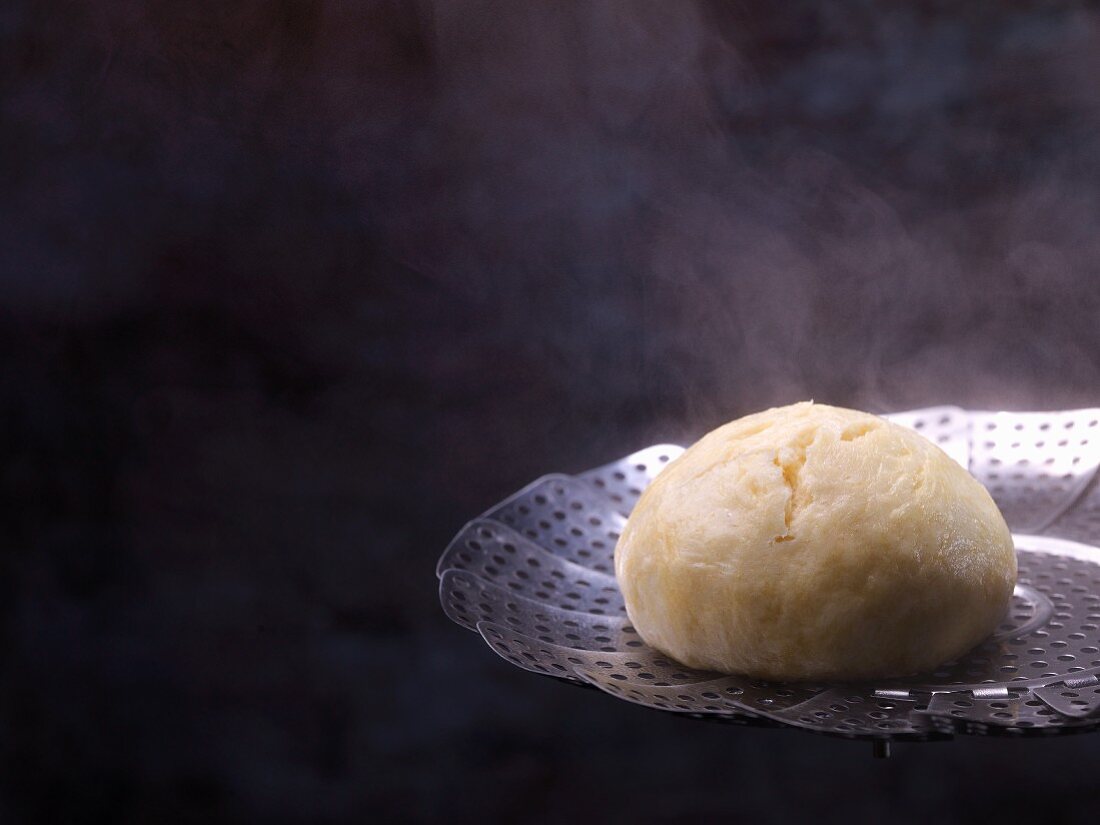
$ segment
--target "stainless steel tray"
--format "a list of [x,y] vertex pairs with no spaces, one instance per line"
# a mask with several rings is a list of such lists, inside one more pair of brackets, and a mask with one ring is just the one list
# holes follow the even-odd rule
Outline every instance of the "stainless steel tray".
[[629,624],[614,574],[612,556],[618,533],[642,489],[684,448],[659,444],[577,476],[548,474],[465,525],[439,560],[440,600],[448,617],[480,635],[495,652],[519,668],[601,690],[626,701],[663,711],[727,723],[793,727],[836,736],[874,740],[880,749],[892,740],[936,740],[957,734],[1027,736],[1093,731],[1100,723],[1100,548],[1100,492],[1095,481],[1100,460],[1100,409],[1034,413],[969,412],[953,407],[936,407],[886,416],[934,440],[987,486],[1014,532],[1020,575],[1010,609],[994,635],[967,655],[919,677],[852,684],[775,683],[688,669],[648,648]]

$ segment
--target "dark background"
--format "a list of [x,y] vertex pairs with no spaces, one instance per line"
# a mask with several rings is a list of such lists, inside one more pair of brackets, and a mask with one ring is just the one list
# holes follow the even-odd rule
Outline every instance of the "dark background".
[[432,566],[449,537],[469,518],[540,473],[581,470],[656,441],[686,440],[733,416],[806,397],[882,412],[944,402],[979,408],[1037,409],[1100,405],[1100,145],[1100,16],[1078,3],[730,3],[302,2],[15,2],[0,10],[0,323],[4,551],[0,557],[0,818],[7,822],[340,821],[431,819],[646,821],[671,817],[965,822],[985,816],[1061,823],[1096,815],[1098,742],[1092,736],[1043,741],[968,740],[899,748],[891,761],[871,761],[869,746],[783,732],[733,729],[670,718],[512,669],[440,613]]

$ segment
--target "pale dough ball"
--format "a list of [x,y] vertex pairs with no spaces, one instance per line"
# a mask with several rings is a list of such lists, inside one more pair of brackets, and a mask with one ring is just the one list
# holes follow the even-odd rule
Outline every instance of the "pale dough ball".
[[709,433],[666,468],[643,494],[625,526],[615,552],[616,573],[631,622],[647,644],[691,667],[779,680],[855,679],[904,675],[927,671],[966,652],[991,633],[1003,617],[1016,580],[1016,558],[1010,532],[990,495],[967,471],[921,435],[869,414],[809,402],[773,409],[738,419]]

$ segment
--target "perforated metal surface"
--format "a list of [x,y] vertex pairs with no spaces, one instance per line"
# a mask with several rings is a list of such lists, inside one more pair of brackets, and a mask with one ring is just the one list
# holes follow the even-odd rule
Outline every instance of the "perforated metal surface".
[[597,689],[624,700],[663,711],[740,724],[783,725],[851,738],[930,739],[960,734],[1042,735],[1091,730],[1100,724],[1100,548],[1100,496],[1095,479],[1100,459],[1100,410],[1047,413],[970,413],[954,407],[940,407],[888,416],[934,440],[989,488],[1015,534],[1020,574],[1010,609],[994,635],[967,655],[916,678],[849,685],[780,684],[688,669],[649,648],[630,625],[614,576],[613,551],[624,522],[644,488],[683,448],[660,444],[577,476],[551,475],[538,480],[463,527],[439,560],[440,596],[445,613],[458,624],[480,633],[491,649],[519,668]]

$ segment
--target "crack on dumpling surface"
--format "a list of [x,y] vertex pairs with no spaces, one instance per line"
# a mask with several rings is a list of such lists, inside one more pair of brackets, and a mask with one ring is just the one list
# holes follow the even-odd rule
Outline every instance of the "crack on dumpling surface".
[[863,437],[873,431],[879,429],[878,422],[860,422],[846,428],[841,435],[841,440],[847,442],[853,441]]
[[799,479],[800,473],[806,462],[806,452],[816,439],[818,434],[818,428],[814,427],[800,434],[792,443],[781,448],[777,452],[773,463],[781,470],[783,482],[789,490],[784,511],[784,521],[785,529],[783,534],[775,537],[774,541],[778,543],[792,541],[796,537],[790,533],[796,508],[802,503],[799,498]]

